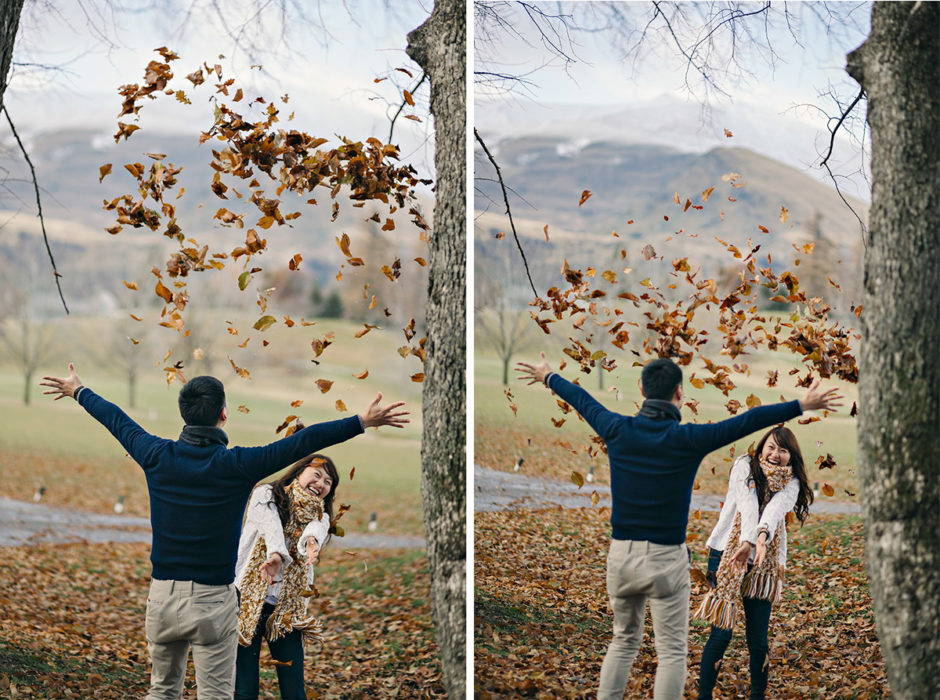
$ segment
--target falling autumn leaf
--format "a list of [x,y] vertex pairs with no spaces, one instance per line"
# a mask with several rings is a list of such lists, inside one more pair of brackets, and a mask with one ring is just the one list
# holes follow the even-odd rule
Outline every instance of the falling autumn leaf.
[[242,413],[247,414],[251,411],[250,410],[247,406],[243,405],[239,405],[237,408],[238,411]]
[[354,374],[353,376],[358,379],[362,380],[367,378],[369,375],[369,370],[367,369],[365,370],[359,374]]
[[319,379],[315,382],[321,393],[327,393],[331,388],[334,382],[329,380]]
[[786,223],[789,218],[789,210],[784,206],[782,206],[780,214],[779,219],[781,223]]
[[580,197],[579,203],[579,207],[585,203],[592,195],[592,192],[588,190],[584,190]]
[[341,400],[336,400],[335,404],[336,410],[340,412],[344,412],[348,410],[347,409],[345,403]]
[[822,491],[826,496],[830,497],[834,496],[834,489],[829,483],[824,483],[822,487]]
[[256,321],[253,327],[255,329],[262,332],[268,329],[272,325],[276,323],[276,319],[270,315],[264,315]]
[[579,489],[583,487],[584,483],[584,478],[582,474],[576,471],[572,471],[571,474],[570,479]]

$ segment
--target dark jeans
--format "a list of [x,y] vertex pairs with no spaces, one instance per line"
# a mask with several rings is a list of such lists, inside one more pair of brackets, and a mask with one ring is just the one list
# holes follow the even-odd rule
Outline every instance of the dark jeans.
[[[768,630],[772,602],[744,597],[743,606],[745,617],[746,644],[748,648],[751,685],[750,696],[751,700],[762,700],[765,696],[768,674],[767,656],[768,648]],[[732,630],[726,630],[712,626],[710,635],[703,650],[701,658],[698,696],[699,700],[710,700],[723,657],[732,637]],[[709,571],[717,568],[721,553],[711,549],[709,560]]]
[[[276,661],[290,662],[290,665],[275,665],[281,698],[285,700],[306,700],[303,676],[303,651],[302,632],[294,631],[289,634],[273,642],[267,642],[271,655]],[[274,606],[264,602],[261,615],[251,643],[248,647],[238,646],[236,663],[235,700],[256,700],[259,695],[259,660],[264,628],[267,620],[273,612]]]

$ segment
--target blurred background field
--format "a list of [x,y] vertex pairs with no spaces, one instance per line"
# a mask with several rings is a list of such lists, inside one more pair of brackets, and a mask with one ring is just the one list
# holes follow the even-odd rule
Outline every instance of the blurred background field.
[[[586,476],[593,465],[596,483],[609,484],[609,473],[606,455],[599,453],[592,458],[585,451],[593,432],[574,412],[562,414],[553,395],[541,386],[526,386],[511,372],[508,388],[502,382],[502,361],[493,351],[478,342],[475,355],[475,463],[497,470],[513,470],[518,458],[524,459],[519,472],[570,482],[573,470]],[[856,419],[848,416],[857,395],[857,386],[835,380],[824,380],[824,386],[838,387],[845,398],[838,412],[805,426],[791,420],[790,426],[799,440],[811,485],[818,482],[818,498],[858,502],[858,479],[856,471]],[[700,379],[710,376],[701,364],[683,367],[685,398],[698,401],[697,414],[683,406],[683,421],[708,422],[731,417],[724,404],[736,398],[746,411],[745,401],[752,393],[764,404],[800,398],[806,390],[794,387],[796,375],[788,376],[790,369],[804,368],[797,357],[787,352],[762,352],[736,358],[737,363],[747,362],[750,376],[731,374],[737,386],[727,397],[710,385],[698,390],[689,381],[694,371]],[[586,376],[571,361],[561,373],[567,380],[576,380],[610,410],[629,415],[636,413],[642,400],[639,388],[640,367],[631,366],[636,358],[632,353],[608,349],[618,364],[613,373],[603,372],[604,388],[598,388],[598,369]],[[711,453],[698,472],[698,493],[724,495],[731,463],[731,448]],[[538,363],[541,350],[556,371],[562,359],[562,334],[547,336],[537,330],[511,360]],[[734,456],[742,454],[763,435],[762,431],[734,443]],[[832,454],[836,467],[822,470],[815,462]],[[778,371],[777,386],[767,387],[768,371]],[[730,366],[733,362],[719,355],[712,361]],[[833,489],[833,496],[827,496],[822,489],[828,483]],[[551,421],[566,420],[558,429]],[[816,411],[800,417],[821,416]],[[515,416],[510,403],[517,407]]]
[[[162,368],[182,359],[187,377],[205,373],[217,376],[226,384],[229,418],[225,429],[233,445],[261,445],[280,437],[274,430],[290,415],[298,415],[307,425],[361,413],[380,391],[384,402],[406,401],[413,422],[403,430],[372,430],[346,443],[323,451],[335,460],[341,479],[337,501],[353,505],[342,521],[348,532],[362,532],[375,511],[380,533],[423,535],[420,487],[421,385],[410,378],[421,369],[417,357],[401,357],[396,349],[407,344],[399,328],[389,325],[355,338],[363,323],[337,319],[317,319],[313,326],[277,324],[262,334],[251,328],[257,316],[222,309],[201,315],[192,335],[209,338],[209,328],[216,328],[198,361],[194,355],[199,339],[185,347],[175,331],[161,328],[149,342],[135,346],[127,341],[126,322],[134,325],[134,333],[147,327],[119,314],[108,317],[73,317],[46,324],[53,338],[31,380],[30,403],[24,406],[24,374],[8,357],[0,364],[0,496],[26,500],[44,485],[43,503],[109,513],[119,497],[124,496],[125,513],[147,516],[148,507],[144,475],[107,431],[70,400],[55,401],[42,394],[38,383],[44,374],[63,376],[72,360],[82,380],[99,394],[124,408],[135,421],[154,434],[176,439],[183,425],[176,405],[180,382],[166,383]],[[114,339],[134,351],[137,377],[134,406],[130,408],[127,356],[107,351]],[[332,331],[333,342],[314,363],[310,342]],[[251,372],[248,380],[237,375],[227,358]],[[329,391],[322,393],[315,380],[333,381]],[[161,359],[171,346],[175,351],[165,363]],[[224,332],[227,327],[239,329],[238,336]],[[247,349],[237,346],[251,336]],[[338,410],[337,401],[342,401],[347,410]],[[355,378],[367,370],[366,379]],[[299,408],[290,404],[302,399]]]

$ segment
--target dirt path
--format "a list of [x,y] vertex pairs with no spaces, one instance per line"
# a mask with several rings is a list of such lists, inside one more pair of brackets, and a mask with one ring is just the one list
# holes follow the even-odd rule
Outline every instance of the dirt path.
[[[43,542],[50,543],[91,542],[151,542],[151,530],[149,519],[134,516],[97,514],[21,501],[0,497],[0,546],[19,546]],[[348,533],[345,537],[336,539],[334,545],[346,549],[423,549],[425,545],[424,539],[416,536]]]
[[[610,505],[610,486],[587,483],[581,488],[570,482],[559,482],[525,474],[488,469],[477,465],[474,469],[474,510],[483,512],[527,508],[534,509],[560,506],[566,508],[588,507],[592,505],[591,494],[596,491],[599,497],[598,506]],[[811,508],[812,513],[860,513],[859,504],[831,501],[822,496]],[[691,510],[719,511],[722,496],[692,494]]]

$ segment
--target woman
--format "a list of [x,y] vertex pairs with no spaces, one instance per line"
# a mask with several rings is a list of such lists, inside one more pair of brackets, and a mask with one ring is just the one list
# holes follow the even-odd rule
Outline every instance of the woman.
[[235,699],[240,700],[256,699],[259,691],[259,659],[262,637],[266,637],[272,657],[278,662],[276,669],[281,697],[290,700],[306,698],[303,676],[303,635],[318,642],[321,638],[322,623],[308,611],[310,596],[303,594],[313,582],[313,565],[329,536],[335,493],[339,480],[335,465],[327,456],[313,454],[297,462],[277,481],[257,487],[250,500],[239,545],[235,579],[240,598]]
[[711,699],[723,655],[731,639],[737,608],[744,607],[751,684],[750,699],[764,698],[768,678],[767,639],[771,607],[781,596],[786,560],[786,514],[793,510],[802,525],[814,496],[808,484],[801,451],[792,430],[778,425],[762,437],[753,455],[744,455],[734,462],[729,480],[728,492],[717,523],[708,540],[710,577],[714,585],[694,615],[712,623],[711,632],[702,654],[698,699]]

